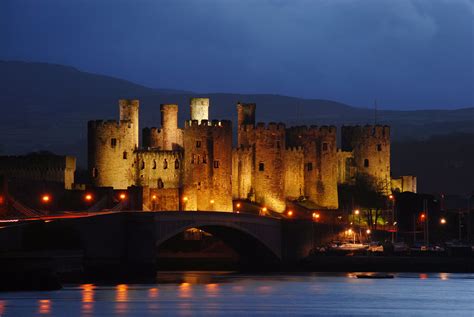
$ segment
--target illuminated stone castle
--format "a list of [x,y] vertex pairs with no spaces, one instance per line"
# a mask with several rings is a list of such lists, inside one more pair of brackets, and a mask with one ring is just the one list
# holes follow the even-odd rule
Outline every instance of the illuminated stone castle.
[[237,143],[233,145],[232,121],[209,120],[209,98],[192,98],[190,102],[191,118],[186,121],[183,129],[178,127],[178,104],[161,104],[161,128],[145,128],[142,132],[142,146],[139,145],[139,100],[119,100],[120,121],[90,121],[88,125],[88,163],[93,185],[100,187],[112,187],[116,189],[126,189],[131,186],[143,187],[143,204],[147,210],[200,210],[233,211],[233,200],[247,200],[277,212],[284,212],[288,202],[304,198],[320,208],[338,209],[338,184],[351,182],[358,173],[369,175],[389,193],[394,183],[401,191],[416,191],[416,181],[408,176],[394,181],[390,177],[390,128],[386,126],[342,127],[341,149],[337,148],[337,132],[335,126],[287,127],[281,123],[255,123],[256,104],[238,104]]

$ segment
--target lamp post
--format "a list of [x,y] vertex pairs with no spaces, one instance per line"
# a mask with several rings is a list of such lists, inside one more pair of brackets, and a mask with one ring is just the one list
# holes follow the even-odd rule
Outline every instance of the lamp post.
[[355,215],[357,215],[357,218],[358,222],[357,222],[359,230],[359,239],[361,242],[361,233],[360,218],[360,210],[358,209],[357,208],[354,212]]

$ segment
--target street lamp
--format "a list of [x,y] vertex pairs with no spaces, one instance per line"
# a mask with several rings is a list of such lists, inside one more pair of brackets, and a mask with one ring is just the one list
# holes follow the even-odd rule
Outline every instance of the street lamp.
[[46,194],[41,197],[41,201],[44,203],[49,203],[51,201],[51,197],[48,195]]
[[84,200],[87,202],[89,202],[93,200],[93,196],[91,194],[87,194],[84,196]]
[[293,216],[293,211],[291,210],[290,209],[287,213],[288,216],[291,217]]
[[119,196],[120,200],[125,200],[126,198],[126,194],[125,193],[121,193]]
[[445,218],[441,218],[440,220],[440,224],[444,224],[443,225],[447,223],[447,222]]

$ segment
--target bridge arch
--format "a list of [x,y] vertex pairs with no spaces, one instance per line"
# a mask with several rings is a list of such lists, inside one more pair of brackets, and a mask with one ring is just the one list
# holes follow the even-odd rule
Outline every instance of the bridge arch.
[[[229,247],[239,254],[242,265],[247,265],[257,268],[271,267],[281,263],[281,243],[279,239],[275,239],[274,235],[268,235],[268,231],[259,233],[255,224],[227,221],[191,221],[180,221],[179,225],[169,223],[174,227],[165,229],[163,222],[159,223],[159,228],[157,232],[155,243],[155,253],[154,258],[157,259],[159,254],[159,249],[168,241],[189,229],[196,228],[208,233],[214,236],[225,243]],[[280,231],[279,225],[274,228],[273,232]]]

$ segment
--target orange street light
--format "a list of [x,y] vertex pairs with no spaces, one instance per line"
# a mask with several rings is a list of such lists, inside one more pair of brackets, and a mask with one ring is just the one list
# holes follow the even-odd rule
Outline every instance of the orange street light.
[[85,201],[89,202],[93,200],[93,196],[90,194],[86,194],[84,197]]
[[393,200],[394,199],[394,195],[391,194],[387,197],[391,200]]
[[420,217],[422,222],[423,221],[424,221],[426,217],[425,213],[421,213]]
[[267,212],[267,207],[263,207],[262,210],[263,212]]
[[359,215],[360,214],[360,210],[358,209],[357,209],[354,211],[355,215]]
[[46,194],[41,197],[41,201],[44,203],[49,203],[51,199],[49,195]]
[[444,224],[448,223],[447,222],[445,218],[441,218],[440,221],[440,223],[444,225]]
[[312,217],[317,220],[320,218],[320,214],[319,213],[313,212]]
[[241,204],[239,203],[237,203],[236,206],[238,208],[240,208]]
[[121,193],[119,196],[120,199],[122,200],[126,199],[126,194],[125,193]]
[[291,210],[290,209],[287,213],[288,216],[291,217],[293,216],[293,211]]
[[370,228],[369,230],[368,228],[366,231],[367,234],[370,234],[371,232]]
[[154,200],[158,199],[157,198],[157,196],[156,195],[152,195],[151,199]]

